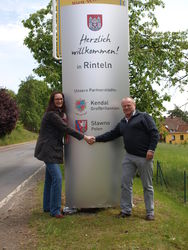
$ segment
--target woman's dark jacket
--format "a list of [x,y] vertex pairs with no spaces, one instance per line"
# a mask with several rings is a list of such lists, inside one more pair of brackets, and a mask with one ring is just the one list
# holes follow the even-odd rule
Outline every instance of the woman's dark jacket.
[[83,139],[84,135],[67,126],[67,125],[62,119],[58,113],[59,112],[52,111],[48,111],[50,112],[46,112],[42,120],[39,136],[36,144],[34,156],[38,159],[49,163],[63,163],[63,144],[62,140],[65,134],[68,134],[74,137],[79,140]]

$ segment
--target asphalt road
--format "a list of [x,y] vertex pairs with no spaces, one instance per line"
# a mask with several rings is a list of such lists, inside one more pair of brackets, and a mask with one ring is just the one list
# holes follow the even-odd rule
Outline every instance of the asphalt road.
[[18,186],[24,181],[28,178],[43,165],[43,162],[42,162],[33,157],[34,154],[35,142],[30,142],[32,143],[28,143],[20,144],[8,147],[0,147],[0,202]]

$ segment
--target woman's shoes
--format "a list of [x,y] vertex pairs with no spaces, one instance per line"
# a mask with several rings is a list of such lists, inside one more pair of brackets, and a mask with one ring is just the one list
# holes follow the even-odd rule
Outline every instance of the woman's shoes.
[[58,219],[60,219],[64,218],[64,215],[60,214],[55,214],[57,215],[49,215]]
[[53,217],[60,219],[64,218],[65,217],[61,214],[58,214]]

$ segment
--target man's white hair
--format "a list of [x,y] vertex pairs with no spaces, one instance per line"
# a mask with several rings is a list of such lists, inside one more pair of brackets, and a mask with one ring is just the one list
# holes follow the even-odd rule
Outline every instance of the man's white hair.
[[131,97],[125,97],[123,98],[121,103],[125,100],[130,100],[133,104],[134,102],[135,107],[136,105],[136,104],[135,100]]

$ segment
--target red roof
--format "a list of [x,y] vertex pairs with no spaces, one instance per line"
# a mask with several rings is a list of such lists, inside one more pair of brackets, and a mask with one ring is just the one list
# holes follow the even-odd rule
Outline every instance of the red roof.
[[178,132],[188,132],[188,124],[184,125],[179,125],[177,133]]
[[169,117],[165,118],[165,119],[163,123],[166,128],[171,132],[187,132],[188,130],[188,123],[184,121],[179,117]]

